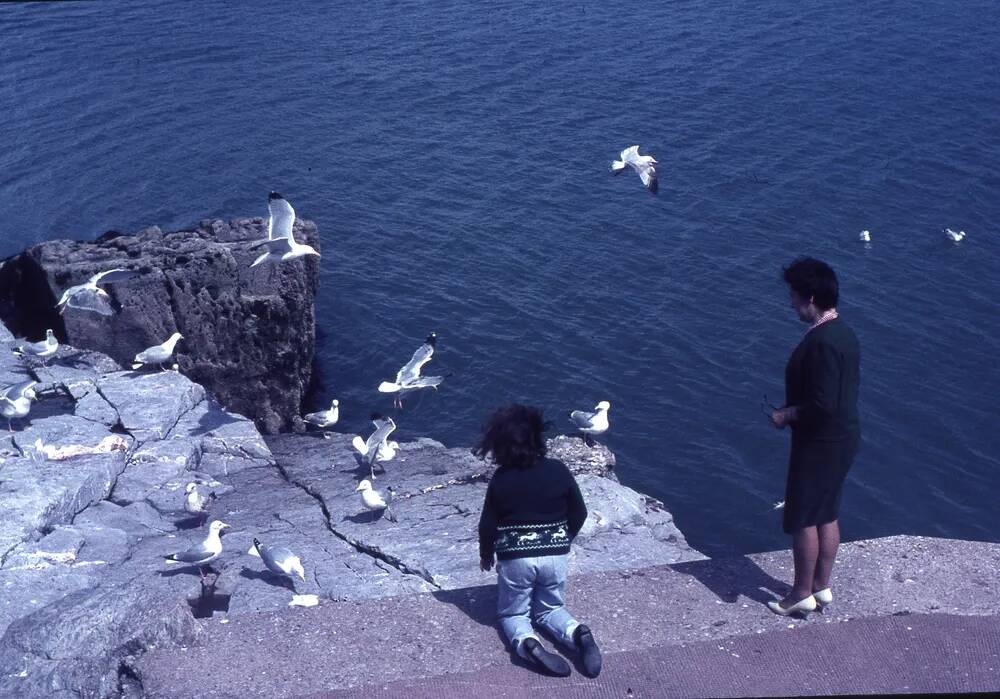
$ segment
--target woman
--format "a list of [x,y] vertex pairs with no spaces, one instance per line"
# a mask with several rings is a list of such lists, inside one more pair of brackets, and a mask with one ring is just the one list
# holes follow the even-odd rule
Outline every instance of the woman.
[[840,539],[838,516],[842,485],[858,449],[860,433],[857,403],[859,384],[860,352],[857,337],[837,313],[839,289],[836,273],[827,264],[812,258],[799,258],[783,270],[783,278],[789,287],[791,304],[802,321],[810,324],[805,336],[793,352],[786,367],[786,406],[771,412],[771,422],[777,428],[791,427],[792,434],[783,523],[783,530],[792,536],[795,575],[792,590],[783,600],[768,602],[769,609],[782,616],[808,612],[833,602],[830,578]]
[[601,655],[589,628],[575,620],[563,606],[570,544],[583,525],[587,512],[580,490],[568,468],[561,462],[547,458],[543,433],[546,427],[539,410],[521,405],[513,405],[497,410],[486,425],[474,453],[482,457],[490,455],[499,466],[489,484],[479,525],[480,567],[488,572],[496,561],[498,580],[498,619],[513,651],[543,672],[562,677],[570,675],[570,667],[562,657],[546,650],[533,630],[532,620],[566,646],[580,653],[586,676],[596,677],[601,669]]

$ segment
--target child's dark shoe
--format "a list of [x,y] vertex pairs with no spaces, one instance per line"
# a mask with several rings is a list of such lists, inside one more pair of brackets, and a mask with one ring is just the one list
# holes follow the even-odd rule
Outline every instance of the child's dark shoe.
[[559,677],[566,677],[571,674],[571,670],[570,666],[564,658],[547,650],[534,638],[527,638],[523,642],[525,654],[534,664],[547,673]]
[[581,655],[585,675],[590,678],[595,678],[600,674],[602,667],[602,656],[590,630],[586,625],[580,624],[574,632],[573,636],[575,644]]

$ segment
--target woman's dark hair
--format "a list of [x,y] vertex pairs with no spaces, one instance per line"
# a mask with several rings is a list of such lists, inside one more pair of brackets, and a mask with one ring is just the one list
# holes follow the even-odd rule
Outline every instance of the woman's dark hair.
[[795,260],[788,266],[783,268],[783,279],[793,291],[805,299],[812,299],[818,309],[825,310],[836,307],[839,296],[839,284],[834,270],[827,264],[819,260],[808,257],[802,257]]
[[543,433],[549,425],[544,421],[541,410],[529,406],[514,404],[499,409],[492,415],[484,426],[478,443],[473,450],[474,454],[481,457],[491,454],[495,462],[501,466],[517,468],[527,468],[533,465],[538,458],[546,456],[546,449]]

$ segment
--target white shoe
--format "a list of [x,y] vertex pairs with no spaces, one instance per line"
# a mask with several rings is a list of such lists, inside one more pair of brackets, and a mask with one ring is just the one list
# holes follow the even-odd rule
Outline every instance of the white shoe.
[[833,601],[833,597],[831,589],[829,587],[813,593],[813,597],[814,597],[819,606],[825,606],[831,604]]
[[776,600],[767,602],[768,608],[773,612],[781,616],[790,616],[796,614],[806,614],[816,609],[817,605],[816,598],[812,595],[809,596],[786,608],[781,607],[780,601]]

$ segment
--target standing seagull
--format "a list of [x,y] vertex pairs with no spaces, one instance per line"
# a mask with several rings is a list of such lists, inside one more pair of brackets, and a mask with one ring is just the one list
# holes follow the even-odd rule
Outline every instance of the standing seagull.
[[136,272],[118,268],[93,275],[85,284],[73,286],[65,290],[57,304],[60,314],[64,314],[67,307],[96,312],[102,315],[111,316],[115,314],[110,297],[98,284],[104,284],[122,281],[136,276]]
[[[323,430],[336,424],[339,419],[339,400],[333,399],[329,410],[321,411],[307,414],[302,418],[306,423],[311,424]],[[324,438],[329,438],[329,433],[324,432]]]
[[364,507],[372,513],[372,521],[375,521],[375,513],[381,511],[385,510],[385,515],[390,521],[394,522],[398,521],[390,507],[393,491],[389,488],[390,498],[388,502],[384,499],[378,491],[374,490],[370,482],[366,479],[361,481],[355,492],[361,491],[362,500]]
[[626,166],[630,166],[638,173],[643,184],[649,191],[655,194],[658,190],[657,174],[654,165],[658,162],[651,156],[638,154],[639,145],[634,145],[620,152],[620,160],[612,161],[611,170],[614,174],[618,174],[624,170]]
[[0,412],[8,421],[9,432],[13,433],[12,420],[26,417],[30,413],[31,401],[37,399],[34,387],[38,382],[30,380],[9,386],[0,391]]
[[362,457],[363,462],[371,467],[371,480],[375,480],[374,469],[375,464],[391,460],[395,455],[399,445],[396,441],[388,441],[389,435],[397,428],[393,420],[378,413],[374,413],[370,418],[377,429],[365,441],[359,436],[354,437],[352,444]]
[[269,546],[260,543],[258,539],[254,537],[253,545],[248,553],[260,558],[267,569],[276,574],[290,577],[296,574],[305,582],[304,570],[298,556],[294,555],[289,549],[278,546]]
[[228,524],[216,520],[211,522],[208,535],[201,543],[183,551],[171,555],[165,558],[167,563],[183,563],[199,566],[203,581],[205,577],[203,566],[207,566],[222,553],[221,532],[222,528],[229,528]]
[[202,494],[198,488],[198,484],[194,482],[189,482],[185,488],[186,494],[184,506],[185,511],[194,516],[202,519],[201,525],[209,514],[209,508],[211,504],[217,497],[215,492],[211,491],[207,494]]
[[394,382],[383,381],[378,388],[378,392],[399,394],[394,397],[394,407],[402,408],[402,395],[423,388],[431,387],[436,389],[443,381],[444,376],[420,376],[420,372],[423,365],[430,361],[434,353],[436,344],[436,334],[432,332],[427,337],[425,341],[414,353],[410,361],[399,370]]
[[164,343],[150,347],[136,355],[133,361],[132,369],[137,369],[146,364],[159,364],[162,371],[164,363],[169,362],[174,353],[175,347],[178,341],[184,337],[181,333],[175,332]]
[[966,235],[964,231],[959,231],[957,232],[947,227],[944,231],[951,241],[958,243],[962,241]]
[[19,345],[13,349],[13,353],[23,358],[32,357],[42,359],[44,365],[48,357],[56,353],[59,347],[59,343],[52,329],[46,329],[46,339],[40,342],[26,343]]
[[293,208],[281,195],[272,191],[269,197],[269,209],[271,213],[268,229],[268,239],[252,244],[251,249],[266,246],[267,252],[263,253],[251,264],[251,268],[266,262],[277,263],[286,261],[309,255],[321,256],[315,249],[308,245],[296,243],[292,231],[295,215]]
[[611,404],[607,401],[601,401],[595,407],[595,412],[575,411],[571,412],[570,417],[584,437],[588,446],[594,446],[592,435],[604,434],[609,428],[608,412]]

